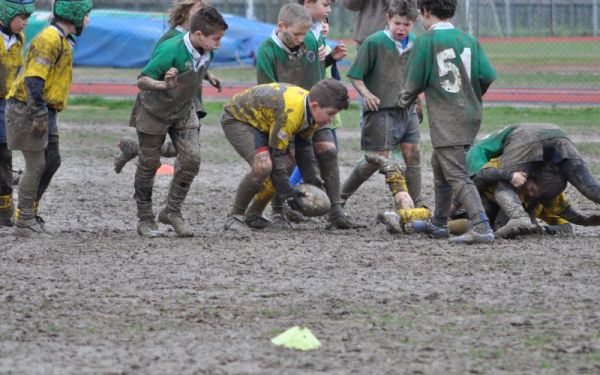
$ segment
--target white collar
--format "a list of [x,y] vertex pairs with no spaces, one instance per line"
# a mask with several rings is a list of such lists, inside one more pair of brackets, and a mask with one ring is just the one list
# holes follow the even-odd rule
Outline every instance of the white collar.
[[202,66],[206,64],[210,61],[210,53],[201,54],[196,48],[194,48],[191,42],[189,31],[184,35],[183,39],[185,46],[192,56],[193,62],[193,68],[195,72],[199,71]]
[[16,44],[18,41],[18,37],[17,39],[16,34],[8,35],[3,32],[0,31],[0,34],[2,34],[2,37],[6,51],[9,51],[12,45]]
[[322,22],[313,22],[310,27],[310,30],[313,34],[317,40],[318,40],[322,32]]
[[406,47],[403,47],[402,42],[395,39],[393,37],[390,31],[386,28],[384,32],[393,43],[395,44],[398,51],[401,56],[403,54],[412,48],[412,41],[408,40]]
[[187,30],[180,25],[176,25],[178,26],[175,26],[175,30],[180,31],[178,32],[185,33],[189,31]]
[[443,21],[435,24],[430,27],[431,30],[444,30],[453,29],[455,28],[453,24],[449,22],[445,22]]
[[302,49],[303,45],[302,44],[298,47],[302,47],[295,52],[292,52],[289,47],[284,44],[281,40],[277,34],[278,30],[276,27],[271,34],[271,38],[276,44],[279,47],[283,50],[291,57],[297,56]]

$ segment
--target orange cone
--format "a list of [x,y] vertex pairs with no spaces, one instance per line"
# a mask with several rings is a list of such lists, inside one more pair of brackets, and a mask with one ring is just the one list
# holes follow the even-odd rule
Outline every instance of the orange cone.
[[156,173],[156,175],[173,175],[174,171],[174,167],[168,164],[162,164],[159,168]]

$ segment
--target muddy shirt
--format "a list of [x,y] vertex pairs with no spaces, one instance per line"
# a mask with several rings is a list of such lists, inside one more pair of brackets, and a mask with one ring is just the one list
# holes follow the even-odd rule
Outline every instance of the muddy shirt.
[[407,106],[414,101],[421,92],[425,91],[431,139],[434,148],[442,147],[468,145],[472,144],[480,127],[482,116],[482,90],[494,80],[496,75],[483,50],[473,36],[454,28],[450,23],[441,23],[435,25],[428,31],[417,38],[409,57],[403,79],[403,89],[399,96],[400,106]]
[[314,65],[320,56],[313,51],[306,50],[306,46],[302,45],[296,50],[292,51],[283,44],[279,39],[275,40],[276,36],[272,35],[271,37],[263,42],[259,48],[256,58],[256,80],[259,85],[264,83],[279,82],[290,83],[301,87],[308,90],[322,78],[318,69],[311,69],[311,65]]
[[60,111],[65,107],[71,87],[72,75],[73,48],[74,42],[72,38],[66,36],[62,30],[54,25],[50,25],[40,32],[32,41],[28,51],[24,73],[19,75],[10,90],[8,97],[27,102],[27,94],[25,84],[25,78],[32,77],[39,77],[45,81],[43,97],[48,107]]
[[383,29],[386,24],[386,14],[390,0],[343,0],[343,6],[350,10],[358,12],[356,19],[352,28],[352,36],[359,44],[362,43],[365,38],[379,30]]
[[[525,123],[517,125],[511,134],[506,139],[502,154],[499,158],[505,169],[513,170],[515,166],[526,163],[544,161],[556,163],[564,159],[581,159],[580,155],[573,144],[568,138],[567,134],[561,128],[554,124],[544,123]],[[552,148],[552,153],[561,160],[547,159],[551,156],[549,150],[543,151],[548,147]]]
[[0,99],[5,99],[11,86],[15,80],[19,71],[24,63],[24,33],[20,33],[13,36],[14,38],[9,46],[6,42],[11,39],[0,31],[0,52]]
[[349,70],[347,76],[354,79],[364,81],[366,86],[374,95],[380,99],[379,109],[388,109],[399,108],[397,96],[401,89],[403,70],[407,60],[414,36],[412,33],[404,40],[402,44],[404,48],[401,55],[395,42],[391,40],[384,29],[372,35],[365,39],[359,50],[356,58]]
[[300,87],[287,84],[272,83],[256,86],[236,95],[224,106],[224,110],[236,120],[249,125],[269,135],[269,146],[279,150],[285,150],[292,139],[297,134],[306,139],[311,139],[314,132],[318,126],[314,121],[307,122],[308,110],[307,102],[308,92]]
[[194,104],[195,96],[205,75],[213,53],[206,56],[206,62],[195,71],[194,66],[195,62],[184,40],[185,34],[180,34],[160,44],[155,50],[151,59],[143,69],[141,74],[156,80],[164,80],[165,73],[173,66],[179,71],[177,78],[178,84],[175,88],[164,90],[141,90],[138,96],[144,109],[159,118],[169,121],[179,121],[189,114],[189,107]]
[[467,154],[466,160],[468,171],[470,176],[476,175],[483,167],[487,163],[493,158],[495,158],[502,154],[506,140],[510,134],[514,131],[517,125],[508,125],[508,126],[489,134],[473,145],[469,150]]

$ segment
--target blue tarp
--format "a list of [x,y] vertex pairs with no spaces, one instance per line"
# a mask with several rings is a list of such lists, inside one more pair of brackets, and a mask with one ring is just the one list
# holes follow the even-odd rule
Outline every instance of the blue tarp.
[[[114,67],[121,68],[141,68],[147,63],[157,41],[168,30],[168,20],[166,15],[161,13],[133,12],[117,10],[95,10],[91,13],[89,25],[77,40],[74,58],[74,64],[80,66]],[[215,58],[210,66],[228,66],[253,65],[256,51],[262,42],[268,38],[275,26],[271,24],[254,21],[241,17],[225,14],[225,18],[229,27],[221,42],[221,46],[215,53]],[[50,16],[50,12],[35,12],[30,19],[29,25],[26,31],[27,40],[31,41],[34,35],[47,25]]]

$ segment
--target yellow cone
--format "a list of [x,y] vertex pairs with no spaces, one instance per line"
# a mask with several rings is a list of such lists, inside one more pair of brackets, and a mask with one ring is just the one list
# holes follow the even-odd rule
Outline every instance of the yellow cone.
[[272,343],[277,346],[282,346],[286,348],[304,351],[314,350],[318,348],[322,345],[319,341],[308,328],[294,326],[271,340]]

